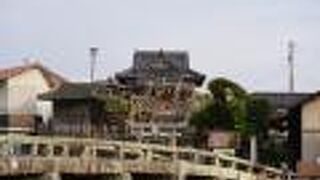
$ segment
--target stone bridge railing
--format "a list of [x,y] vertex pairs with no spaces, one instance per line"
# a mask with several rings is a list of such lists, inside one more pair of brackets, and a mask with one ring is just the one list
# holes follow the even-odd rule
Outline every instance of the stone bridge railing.
[[152,174],[168,174],[183,179],[188,176],[209,177],[221,179],[241,179],[245,180],[252,179],[259,179],[263,180],[270,179],[280,179],[281,171],[273,168],[259,165],[252,165],[249,161],[216,153],[189,148],[182,148],[148,144],[90,139],[56,137],[12,135],[9,135],[0,137],[0,176],[5,176],[19,174],[38,174],[54,172],[65,174],[121,174],[125,173]]

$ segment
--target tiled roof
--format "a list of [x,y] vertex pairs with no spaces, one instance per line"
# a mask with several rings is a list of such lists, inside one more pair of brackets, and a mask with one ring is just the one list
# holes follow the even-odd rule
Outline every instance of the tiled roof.
[[[59,88],[53,91],[51,91],[40,96],[41,99],[49,100],[54,99],[87,99],[88,97],[92,97],[94,88],[88,83],[65,83]],[[95,88],[98,88],[98,86],[95,86]]]
[[314,93],[293,93],[287,92],[289,93],[283,92],[256,92],[252,94],[254,97],[264,99],[268,101],[272,107],[277,108],[289,109],[295,107],[306,100],[310,98],[313,94]]
[[189,69],[189,57],[187,52],[183,51],[165,51],[161,50],[157,51],[153,51],[149,50],[150,51],[136,51],[134,54],[133,68],[136,69],[144,69],[153,64],[159,62],[159,59],[163,58],[166,62],[168,62],[173,66],[180,70],[185,70]]
[[67,82],[67,80],[56,73],[55,73],[42,65],[38,63],[32,63],[27,65],[12,67],[13,68],[0,69],[0,81],[5,81],[9,79],[17,76],[25,72],[30,70],[37,69],[42,72],[43,75],[46,79],[49,84],[50,87],[54,88],[61,85],[62,83]]
[[57,89],[41,95],[39,97],[40,99],[49,100],[67,99],[72,100],[81,100],[93,98],[98,97],[96,96],[103,93],[107,93],[108,89],[114,89],[125,88],[119,85],[105,82],[96,82],[92,83],[86,82],[77,82],[75,83],[65,83],[60,87]]
[[139,51],[135,52],[132,67],[128,68],[121,72],[116,74],[116,78],[121,82],[126,82],[126,80],[132,80],[138,82],[146,82],[145,79],[155,78],[160,77],[178,77],[179,80],[182,77],[187,78],[193,81],[198,85],[201,85],[205,78],[204,75],[189,68],[189,57],[187,52],[183,51],[165,51],[159,50],[161,51]]

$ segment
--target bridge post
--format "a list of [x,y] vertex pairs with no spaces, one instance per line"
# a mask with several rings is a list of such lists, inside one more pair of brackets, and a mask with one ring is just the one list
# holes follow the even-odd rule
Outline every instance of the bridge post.
[[171,180],[186,180],[187,178],[186,174],[178,173],[176,174],[174,174],[170,177],[173,177],[169,179]]
[[218,168],[219,167],[221,166],[220,159],[217,155],[215,158],[215,164]]
[[57,172],[49,172],[51,173],[46,173],[39,178],[39,180],[62,180],[61,175]]
[[148,148],[146,151],[145,157],[147,161],[152,161],[153,153],[151,148]]
[[36,144],[32,144],[32,155],[37,156],[38,154],[38,145]]
[[176,161],[175,164],[176,162],[176,175],[174,179],[177,180],[186,180],[187,175],[186,174],[186,168],[184,164],[183,163],[183,162]]
[[128,172],[125,172],[121,173],[120,177],[121,175],[121,180],[133,180],[132,175],[132,174]]
[[237,162],[233,161],[231,163],[231,168],[230,166],[231,169],[236,171],[237,169]]
[[194,162],[195,163],[197,163],[195,164],[200,163],[200,155],[197,151],[195,154],[194,152],[194,160],[193,158]]

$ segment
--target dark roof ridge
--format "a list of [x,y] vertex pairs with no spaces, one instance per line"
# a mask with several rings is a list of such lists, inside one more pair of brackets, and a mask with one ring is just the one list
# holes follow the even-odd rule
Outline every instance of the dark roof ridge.
[[290,92],[278,91],[280,92],[272,91],[254,91],[249,94],[264,94],[277,95],[275,94],[284,95],[310,95],[314,93],[312,92]]
[[179,49],[165,49],[159,48],[161,49],[138,49],[134,50],[134,54],[141,53],[148,53],[153,54],[159,52],[163,52],[165,54],[167,53],[172,54],[170,53],[175,54],[179,54],[183,53],[188,54],[188,51],[187,50]]

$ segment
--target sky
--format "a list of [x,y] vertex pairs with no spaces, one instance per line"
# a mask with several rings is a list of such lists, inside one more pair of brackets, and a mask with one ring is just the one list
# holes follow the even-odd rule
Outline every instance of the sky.
[[25,59],[36,59],[53,70],[73,81],[83,81],[89,79],[89,48],[94,46],[99,48],[96,77],[102,79],[107,77],[130,66],[132,62],[132,55],[135,50],[144,49],[187,50],[189,54],[192,68],[206,74],[208,79],[223,77],[229,78],[237,82],[250,91],[288,91],[288,84],[287,43],[291,38],[296,44],[295,54],[296,86],[296,91],[303,92],[313,92],[320,89],[320,0],[168,0],[33,0],[0,0],[0,67],[3,68],[23,64]]

